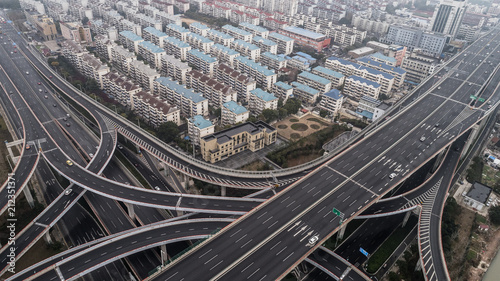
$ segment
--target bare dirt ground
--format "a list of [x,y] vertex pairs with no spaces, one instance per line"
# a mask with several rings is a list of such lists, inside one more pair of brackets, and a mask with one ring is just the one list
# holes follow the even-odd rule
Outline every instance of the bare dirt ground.
[[453,244],[452,249],[451,259],[447,259],[446,261],[450,277],[450,279],[456,281],[464,280],[469,280],[463,273],[463,268],[465,263],[466,250],[468,249],[468,245],[470,241],[471,229],[474,223],[475,219],[475,212],[464,208],[463,207],[461,213],[455,222],[460,225],[459,226],[458,234]]
[[[300,118],[295,116],[291,116],[273,125],[278,130],[278,134],[285,138],[290,140],[292,134],[298,134],[302,138],[322,129],[326,128],[327,121],[321,118],[311,114],[307,114],[300,117]],[[307,125],[308,129],[304,131],[295,130],[291,128],[292,124],[301,123]],[[321,121],[321,123],[315,121],[307,120],[313,118]],[[294,119],[298,119],[298,122],[290,122]],[[280,128],[280,126],[286,126],[286,128]],[[297,140],[299,138],[293,138],[293,140]],[[312,127],[318,128],[316,129]]]
[[196,20],[184,17],[181,17],[181,21],[187,23],[189,25],[195,22],[199,22],[200,21],[196,21]]
[[471,268],[469,272],[469,280],[474,281],[481,281],[484,274],[490,265],[491,262],[495,256],[500,246],[500,228],[498,227],[489,230],[489,233],[484,234],[484,238],[486,243],[483,253],[481,255],[481,261],[478,267]]

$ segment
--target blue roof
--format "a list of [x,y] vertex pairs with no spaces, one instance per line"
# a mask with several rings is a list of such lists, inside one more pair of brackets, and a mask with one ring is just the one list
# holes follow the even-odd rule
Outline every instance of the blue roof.
[[209,27],[199,22],[194,22],[189,25],[195,27],[199,29],[206,30],[210,29]]
[[246,36],[251,35],[253,34],[249,32],[239,28],[235,27],[231,25],[227,24],[222,27],[223,30],[226,30],[234,32],[243,36]]
[[274,85],[285,90],[288,90],[293,88],[292,86],[288,84],[281,81],[279,81],[274,84]]
[[190,37],[194,37],[195,38],[203,43],[208,43],[212,42],[213,44],[213,41],[201,35],[195,33],[191,33],[186,36]]
[[176,31],[182,33],[190,32],[189,30],[181,26],[176,24],[171,23],[169,24],[165,27]]
[[331,90],[330,91],[323,94],[325,96],[332,98],[336,100],[338,100],[344,96],[340,93],[340,91],[336,89],[333,89]]
[[365,95],[361,97],[361,100],[364,100],[374,104],[377,106],[381,104],[383,102],[379,100],[367,95]]
[[252,51],[255,50],[260,49],[259,47],[253,44],[247,42],[240,39],[238,39],[232,42],[232,44],[234,44],[242,46]]
[[252,40],[253,43],[255,44],[257,42],[261,43],[267,46],[277,46],[277,43],[271,40],[263,38],[259,36],[254,36]]
[[363,58],[359,58],[358,61],[374,66],[379,67],[385,70],[394,72],[402,75],[402,74],[406,73],[406,71],[399,67],[391,66],[385,63],[375,61],[369,57],[361,57]]
[[152,43],[149,41],[142,41],[144,42],[140,42],[139,45],[140,46],[144,47],[144,48],[153,53],[160,53],[165,52],[165,50]]
[[215,45],[211,46],[211,49],[216,49],[221,51],[226,54],[231,55],[235,55],[240,53],[230,48],[220,44],[213,44]]
[[336,77],[336,78],[340,78],[344,77],[344,75],[338,72],[321,66],[316,66],[318,67],[313,68],[313,70],[323,73],[326,75]]
[[234,101],[231,101],[224,103],[223,106],[232,112],[236,114],[242,114],[249,111],[243,106],[239,105]]
[[297,56],[294,56],[291,58],[299,61],[306,65],[310,65],[309,59],[308,61],[306,58],[305,58],[301,56],[295,55]]
[[356,81],[370,85],[374,87],[375,88],[379,88],[380,86],[381,85],[377,83],[361,77],[354,75],[350,76],[349,75],[348,79],[350,78]]
[[260,32],[262,32],[260,33],[269,31],[267,29],[260,26],[255,25],[247,22],[242,22],[238,25],[245,27],[254,31]]
[[190,89],[185,88],[184,86],[180,85],[174,81],[167,77],[160,77],[155,80],[156,81],[168,88],[183,96],[183,97],[193,101],[195,103],[204,102],[202,101],[208,100],[200,94],[194,92]]
[[332,56],[333,57],[329,57],[327,60],[337,61],[343,65],[350,65],[357,69],[361,70],[365,70],[370,73],[374,75],[380,75],[389,80],[394,78],[394,76],[384,72],[374,69],[354,63],[344,59],[339,58]]
[[288,41],[293,41],[295,40],[287,36],[280,34],[276,32],[274,32],[269,34],[268,38],[273,38],[278,39],[278,40],[287,42]]
[[168,37],[164,39],[164,43],[169,43],[180,48],[190,47],[190,45],[183,41],[174,37]]
[[220,37],[224,39],[230,39],[234,38],[233,39],[235,38],[233,37],[228,34],[212,29],[210,30],[209,30],[207,34],[212,34],[217,37]]
[[165,37],[169,36],[165,33],[152,27],[148,26],[149,27],[144,28],[144,32],[145,31],[152,34],[153,35],[157,37]]
[[396,59],[392,57],[386,56],[378,52],[367,56],[368,57],[372,57],[377,58],[381,60],[390,61],[388,62],[396,63],[397,61]]
[[261,57],[267,57],[267,58],[280,62],[288,60],[284,58],[284,56],[275,55],[269,52],[265,52],[261,54]]
[[203,118],[204,117],[200,115],[196,115],[191,118],[189,118],[189,121],[194,124],[197,128],[202,129],[204,129],[213,126],[212,122]]
[[132,41],[138,41],[143,40],[143,38],[128,30],[124,30],[119,33],[121,35]]
[[297,52],[296,55],[298,55],[302,57],[307,59],[308,60],[313,63],[316,62],[316,59],[310,55],[302,52]]
[[208,63],[218,62],[217,61],[217,59],[206,54],[196,49],[192,49],[187,52],[199,58]]
[[274,70],[271,70],[248,58],[247,57],[239,56],[240,57],[236,57],[235,60],[239,61],[244,64],[255,70],[260,73],[266,76],[270,76],[275,75],[275,74]]
[[302,71],[298,76],[304,77],[304,78],[315,81],[316,82],[320,83],[324,85],[331,83],[331,81],[327,79],[317,75],[311,73],[306,71]]
[[313,39],[319,39],[326,36],[323,34],[318,33],[301,28],[293,26],[291,26],[283,28],[283,30],[297,34],[301,35],[299,36],[304,36]]
[[367,118],[368,119],[373,119],[373,113],[366,110],[362,110],[361,112],[357,111],[358,114]]
[[291,84],[293,87],[310,94],[313,95],[315,95],[319,93],[319,91],[313,88],[298,82],[292,82]]
[[250,93],[254,95],[267,102],[270,101],[277,99],[277,97],[276,97],[272,94],[262,90],[263,89],[257,88],[255,89],[250,91]]

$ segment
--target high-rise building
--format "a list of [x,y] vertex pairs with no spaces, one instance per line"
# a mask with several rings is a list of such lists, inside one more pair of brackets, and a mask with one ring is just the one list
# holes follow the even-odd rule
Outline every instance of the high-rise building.
[[430,30],[434,32],[438,32],[455,37],[458,30],[462,21],[466,8],[466,0],[441,0],[439,4],[436,6],[430,26]]
[[287,15],[293,15],[297,13],[298,7],[298,0],[289,0],[285,1],[279,0],[268,0],[266,1],[262,1],[262,6],[263,10],[270,12],[279,12],[283,13]]

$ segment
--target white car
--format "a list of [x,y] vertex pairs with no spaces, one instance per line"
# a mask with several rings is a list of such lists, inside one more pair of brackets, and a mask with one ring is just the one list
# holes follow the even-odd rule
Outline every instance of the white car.
[[65,195],[69,195],[72,191],[72,189],[68,189],[65,191]]
[[160,188],[157,186],[154,187],[155,190],[160,191]]
[[318,235],[316,235],[312,236],[309,240],[310,241],[308,241],[311,246],[315,245],[316,243],[319,239]]
[[389,176],[389,177],[391,180],[395,178],[397,175],[396,173],[391,173]]
[[423,135],[420,139],[421,142],[424,142],[426,139]]

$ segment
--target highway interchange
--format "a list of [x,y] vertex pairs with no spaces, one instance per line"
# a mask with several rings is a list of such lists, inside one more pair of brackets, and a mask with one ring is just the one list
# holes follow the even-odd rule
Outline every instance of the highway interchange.
[[[499,81],[494,66],[498,65],[498,39],[482,38],[491,44],[489,48],[482,44],[473,45],[435,75],[443,77],[438,85],[427,83],[420,88],[432,91],[424,96],[424,90],[416,90],[419,97],[380,130],[373,132],[357,144],[309,174],[291,187],[268,200],[189,254],[185,261],[174,263],[160,278],[195,280],[201,276],[232,280],[243,273],[253,280],[278,279],[315,248],[307,246],[309,237],[319,235],[321,242],[338,229],[339,219],[330,211],[334,207],[344,212],[349,219],[360,213],[445,147],[485,115],[489,105],[497,103],[499,97],[493,96]],[[53,116],[57,97],[52,95],[42,99],[35,85],[18,91],[15,86],[28,84],[20,58],[14,67],[9,57],[17,58],[6,54],[0,64],[10,71],[19,71],[9,75],[1,82],[5,92],[13,91],[11,98],[27,128],[25,139],[42,149],[44,158],[57,170],[72,181],[96,193],[118,200],[150,207],[168,208],[187,211],[225,213],[222,209],[207,208],[207,202],[215,200],[237,202],[253,202],[250,207],[230,205],[228,214],[244,214],[261,202],[254,199],[230,199],[212,198],[208,200],[193,198],[194,202],[180,208],[175,204],[158,203],[159,198],[177,203],[178,195],[135,188],[127,184],[121,184],[99,176],[114,150],[116,137],[114,127],[119,121],[94,110],[94,117],[106,130],[101,132],[101,144],[98,152],[88,141],[87,150],[96,154],[90,163],[97,162],[93,172],[83,159],[74,156],[76,152],[62,131],[74,136],[78,133],[69,131],[76,126],[53,121],[65,118],[65,111]],[[262,187],[272,185],[272,181],[243,176],[245,184],[238,176],[226,176],[221,177],[225,185],[260,187],[251,183],[265,182]],[[490,74],[494,77],[481,96],[488,100],[480,108],[469,108],[470,95],[478,93]],[[212,175],[204,177],[199,171],[189,168],[191,175],[212,182],[221,182]],[[206,263],[195,272],[187,268],[194,257]],[[142,146],[165,161],[155,143]],[[25,150],[21,160],[37,155],[37,149]],[[270,260],[253,258],[273,253],[276,257]],[[286,183],[297,178],[284,176],[280,182]],[[73,166],[65,165],[66,158],[75,161]],[[80,190],[74,186],[72,196],[78,196]],[[71,269],[71,261],[60,268]],[[397,173],[397,178],[389,179],[390,173]],[[33,99],[23,97],[28,90]],[[26,65],[32,75],[36,74],[31,67]],[[66,84],[57,82],[60,89]],[[71,196],[66,198],[65,203],[71,200]],[[128,199],[124,191],[130,192]],[[21,42],[17,45],[25,49]],[[28,165],[32,170],[35,164]],[[493,53],[486,55],[489,49]],[[37,143],[42,138],[45,142]],[[230,244],[234,247],[222,246]]]

